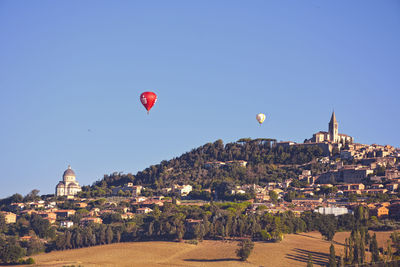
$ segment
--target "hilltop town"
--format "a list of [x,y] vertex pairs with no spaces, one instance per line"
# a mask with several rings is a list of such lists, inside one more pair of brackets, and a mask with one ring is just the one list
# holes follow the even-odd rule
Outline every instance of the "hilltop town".
[[[360,208],[368,212],[368,228],[394,230],[400,228],[400,195],[399,191],[400,175],[400,150],[389,145],[368,145],[356,143],[353,137],[338,132],[338,122],[333,112],[327,131],[318,132],[301,144],[293,142],[278,142],[273,139],[241,139],[234,143],[223,145],[220,140],[201,147],[169,161],[165,161],[156,166],[152,166],[136,175],[119,173],[109,175],[89,186],[80,187],[74,170],[69,166],[56,186],[54,195],[39,195],[36,189],[24,197],[17,194],[0,201],[0,231],[17,237],[22,246],[35,252],[44,250],[63,249],[117,242],[159,238],[163,239],[222,238],[248,236],[261,239],[280,241],[285,233],[313,230],[328,231],[323,229],[326,222],[334,222],[334,229],[351,229],[351,223],[340,225],[347,216],[360,216]],[[294,222],[293,228],[270,226],[266,215],[284,218],[281,223]],[[311,220],[319,221],[313,226],[308,225]],[[165,226],[161,222],[165,213]],[[219,214],[223,214],[227,218],[222,220]]]

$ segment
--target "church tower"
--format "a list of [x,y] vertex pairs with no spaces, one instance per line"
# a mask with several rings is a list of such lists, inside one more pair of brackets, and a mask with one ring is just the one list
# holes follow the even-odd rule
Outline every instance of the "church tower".
[[333,111],[330,122],[329,123],[329,133],[330,141],[334,142],[334,143],[338,142],[338,123],[336,119],[336,117],[334,111]]

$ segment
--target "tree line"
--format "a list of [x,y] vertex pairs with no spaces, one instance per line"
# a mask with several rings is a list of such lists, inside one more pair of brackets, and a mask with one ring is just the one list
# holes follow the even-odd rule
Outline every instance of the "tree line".
[[[336,217],[332,215],[324,215],[312,212],[305,212],[296,217],[292,211],[276,214],[271,214],[262,209],[250,210],[251,204],[247,202],[238,203],[228,202],[224,203],[213,203],[202,206],[181,206],[166,202],[163,207],[153,206],[153,211],[148,214],[140,215],[124,221],[119,213],[106,213],[102,215],[103,224],[90,223],[86,225],[79,225],[79,215],[75,215],[69,219],[77,223],[73,228],[62,228],[52,225],[46,220],[35,214],[21,216],[15,224],[5,225],[4,216],[0,216],[0,259],[6,263],[11,263],[7,255],[13,255],[20,257],[46,251],[71,249],[112,243],[157,240],[170,241],[214,239],[247,239],[255,241],[279,242],[283,239],[285,234],[315,231],[319,231],[327,240],[332,240],[337,231],[352,231],[351,235],[346,241],[346,254],[343,261],[349,264],[361,264],[365,262],[365,251],[368,247],[373,254],[374,260],[380,260],[379,255],[391,255],[388,249],[377,248],[375,236],[370,238],[366,230],[370,222],[368,209],[360,206],[355,210],[354,214],[341,215]],[[392,255],[399,253],[400,237],[397,235],[392,238],[397,250]],[[18,238],[27,235],[34,236],[29,241],[18,242]]]

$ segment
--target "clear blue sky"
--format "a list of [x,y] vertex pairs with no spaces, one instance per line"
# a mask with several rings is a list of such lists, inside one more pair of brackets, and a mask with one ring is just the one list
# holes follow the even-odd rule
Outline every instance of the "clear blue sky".
[[[221,139],[226,143],[245,137],[265,137],[301,142],[319,130],[326,130],[333,108],[339,123],[339,132],[352,135],[356,142],[400,145],[399,133],[400,65],[400,4],[399,0],[373,1],[364,0],[354,1],[277,1],[257,0],[245,1],[27,1],[1,0],[0,5],[0,198],[18,192],[24,195],[36,187],[43,194],[52,193],[64,170],[71,164],[81,185],[87,185],[115,171],[133,174],[153,164],[170,159],[201,145]],[[140,93],[148,90],[158,93],[158,101],[148,116],[139,99]],[[254,116],[261,111],[267,115],[267,121],[260,128]]]

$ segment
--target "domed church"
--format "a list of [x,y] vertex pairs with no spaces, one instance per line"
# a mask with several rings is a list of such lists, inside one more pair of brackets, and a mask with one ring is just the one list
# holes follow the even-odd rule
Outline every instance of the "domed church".
[[68,166],[68,169],[64,172],[63,177],[63,181],[61,181],[57,184],[56,189],[56,196],[73,196],[77,194],[77,193],[81,191],[81,188],[76,180],[76,176],[74,171],[71,168],[71,166]]

